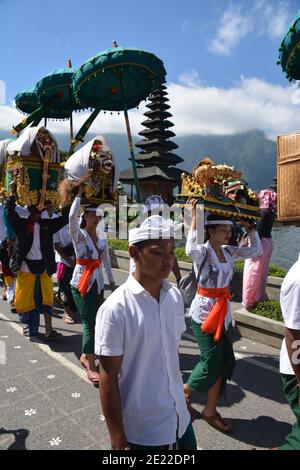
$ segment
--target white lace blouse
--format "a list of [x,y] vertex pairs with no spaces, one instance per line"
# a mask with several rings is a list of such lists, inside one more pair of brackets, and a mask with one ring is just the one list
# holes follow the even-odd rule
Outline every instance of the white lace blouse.
[[[76,258],[85,259],[98,259],[99,257],[98,253],[90,236],[85,230],[80,228],[78,216],[80,208],[81,199],[78,195],[74,200],[71,207],[69,217],[69,222],[70,232],[75,250]],[[99,250],[102,263],[99,267],[95,269],[88,283],[88,292],[96,280],[99,294],[104,288],[103,265],[106,272],[110,283],[114,283],[114,280],[111,266],[107,240],[103,238],[98,239],[97,245]],[[85,267],[80,265],[76,264],[71,281],[71,285],[77,289],[78,284]]]
[[[243,259],[256,257],[262,255],[262,248],[260,239],[256,230],[249,231],[249,235],[250,247],[244,247],[225,245],[221,248],[227,263],[220,263],[216,253],[209,242],[202,245],[197,245],[197,232],[191,229],[188,234],[186,246],[186,254],[192,258],[196,277],[199,275],[199,268],[201,267],[198,286],[205,288],[223,288],[228,287],[232,279],[234,270],[233,263],[234,259]],[[204,297],[197,293],[190,307],[189,315],[196,323],[201,324],[204,322],[217,299]],[[231,322],[230,303],[228,300],[227,315],[225,321],[226,330]]]

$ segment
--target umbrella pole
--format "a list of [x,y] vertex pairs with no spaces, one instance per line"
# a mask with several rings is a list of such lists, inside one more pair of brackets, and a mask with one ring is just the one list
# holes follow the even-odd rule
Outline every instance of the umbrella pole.
[[44,126],[46,129],[47,125],[47,119],[45,116],[44,121]]
[[126,107],[125,106],[124,112],[126,127],[128,139],[128,143],[130,155],[131,157],[130,159],[132,163],[132,167],[133,171],[135,185],[136,191],[136,198],[138,203],[140,204],[141,202],[141,198],[139,188],[138,178],[137,173],[135,156],[134,155],[132,138],[129,121],[128,114]]
[[84,141],[83,138],[100,112],[102,108],[102,104],[98,107],[97,107],[85,122],[77,133],[75,137],[76,138],[72,138],[71,143],[69,150],[69,156],[73,153],[75,148],[79,143]]
[[124,92],[123,85],[121,77],[119,77],[119,79],[121,87],[121,91],[123,99],[123,108],[125,120],[128,139],[128,143],[130,155],[130,160],[132,164],[136,193],[136,197],[137,201],[140,205],[141,199],[138,180],[136,164],[135,156],[134,155],[132,138],[129,120],[126,102],[124,95]]
[[72,112],[71,110],[70,117],[70,144],[72,144],[73,136],[73,117]]

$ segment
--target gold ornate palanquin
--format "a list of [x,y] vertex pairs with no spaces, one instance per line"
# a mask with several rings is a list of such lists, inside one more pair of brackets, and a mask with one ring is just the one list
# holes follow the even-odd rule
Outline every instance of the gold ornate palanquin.
[[101,172],[97,172],[96,174],[91,176],[92,185],[88,184],[84,184],[83,194],[82,201],[82,205],[102,204],[116,202],[118,194],[113,191],[113,183],[111,174],[105,174]]
[[[186,173],[182,173],[181,177],[182,181],[181,188],[181,192],[178,196],[178,200],[183,202],[189,198],[198,198],[204,205],[205,210],[212,213],[229,217],[233,217],[258,220],[260,218],[259,211],[259,207],[255,205],[243,204],[239,202],[236,202],[222,194],[222,187],[218,184],[207,187],[202,185],[191,175],[187,175]],[[248,190],[248,195],[254,202],[255,198],[254,193],[250,190]]]
[[[10,183],[15,180],[17,187],[17,199],[19,204],[24,205],[35,205],[40,204],[41,200],[45,201],[50,200],[55,206],[59,206],[59,196],[57,192],[57,187],[62,178],[62,171],[60,163],[48,162],[45,175],[45,162],[36,150],[35,144],[33,144],[29,156],[23,157],[17,153],[8,156],[6,162],[5,166],[2,172],[0,192],[2,196],[7,197],[10,193]],[[45,181],[43,188],[43,172]]]

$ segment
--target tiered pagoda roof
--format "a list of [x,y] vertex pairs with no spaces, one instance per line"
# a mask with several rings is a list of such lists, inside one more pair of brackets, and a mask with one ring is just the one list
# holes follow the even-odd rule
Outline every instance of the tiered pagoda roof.
[[[137,172],[139,180],[163,180],[179,184],[183,170],[173,167],[176,165],[183,162],[182,158],[172,152],[179,146],[169,139],[175,137],[175,133],[168,129],[175,125],[168,120],[173,115],[168,111],[170,107],[167,96],[166,86],[162,85],[161,88],[153,92],[149,99],[149,103],[145,106],[150,110],[144,114],[148,119],[141,124],[146,128],[138,134],[144,138],[135,145],[140,151],[136,157],[137,167]],[[121,182],[130,184],[133,180],[133,174],[131,169],[121,171]]]

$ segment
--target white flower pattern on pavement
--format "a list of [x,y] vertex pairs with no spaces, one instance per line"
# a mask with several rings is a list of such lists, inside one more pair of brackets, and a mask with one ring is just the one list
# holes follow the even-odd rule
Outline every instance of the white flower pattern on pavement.
[[7,339],[8,337],[8,335],[3,335],[2,334],[1,339]]
[[26,410],[25,411],[25,416],[31,416],[37,413],[37,412],[36,410],[31,408],[32,409]]
[[76,393],[72,393],[71,396],[73,398],[78,398],[82,395],[80,393],[74,392]]
[[59,446],[59,444],[63,441],[59,438],[61,437],[56,437],[58,438],[52,438],[50,442],[49,440],[49,444],[52,446]]
[[34,364],[38,362],[37,360],[29,360],[30,363]]
[[53,374],[51,374],[47,376],[47,379],[51,380],[55,378],[56,376]]
[[100,420],[101,421],[105,421],[105,417],[102,415],[101,414],[99,418]]
[[14,349],[21,349],[21,346],[17,345],[19,346],[15,346]]
[[15,393],[13,392],[17,391],[17,387],[11,387],[7,389],[6,388],[6,392],[10,392]]

